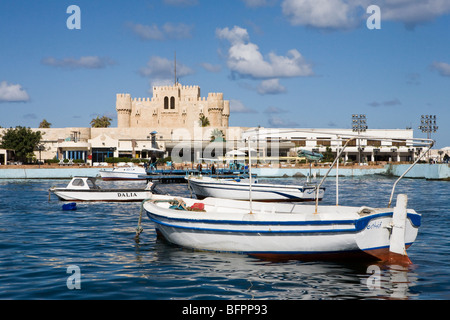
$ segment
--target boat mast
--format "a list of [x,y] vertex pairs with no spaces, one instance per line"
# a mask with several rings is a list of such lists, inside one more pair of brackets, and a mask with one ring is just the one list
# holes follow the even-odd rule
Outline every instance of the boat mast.
[[248,145],[249,167],[249,200],[250,210],[250,214],[252,214],[252,171],[251,154],[250,141],[251,139],[249,135],[248,140]]

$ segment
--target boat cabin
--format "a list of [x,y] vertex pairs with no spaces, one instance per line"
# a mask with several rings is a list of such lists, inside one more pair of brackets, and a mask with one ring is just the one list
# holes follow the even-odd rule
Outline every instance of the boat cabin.
[[84,190],[95,189],[99,189],[101,188],[97,186],[95,182],[96,178],[92,177],[73,177],[69,184],[67,185],[66,189],[77,189]]

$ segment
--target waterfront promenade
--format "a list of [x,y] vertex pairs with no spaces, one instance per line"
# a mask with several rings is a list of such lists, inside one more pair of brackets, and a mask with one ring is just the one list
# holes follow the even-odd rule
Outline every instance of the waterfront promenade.
[[[100,169],[112,170],[112,167],[91,167],[85,166],[79,167],[75,166],[69,167],[57,167],[45,165],[41,165],[41,167],[30,165],[23,165],[21,166],[0,166],[0,179],[67,179],[76,176],[87,176],[94,177],[99,176]],[[329,167],[325,166],[313,166],[310,170],[309,166],[296,167],[288,166],[282,166],[278,167],[252,167],[252,173],[256,174],[261,178],[265,177],[272,178],[295,177],[305,177],[310,174],[317,177],[325,175]],[[339,167],[338,172],[339,176],[361,176],[378,174],[383,175],[399,176],[408,168],[409,164],[386,164],[388,165],[366,166],[347,166]],[[405,176],[408,178],[420,178],[434,180],[450,180],[450,164],[418,164]],[[330,172],[329,176],[336,176],[337,171],[334,167]]]

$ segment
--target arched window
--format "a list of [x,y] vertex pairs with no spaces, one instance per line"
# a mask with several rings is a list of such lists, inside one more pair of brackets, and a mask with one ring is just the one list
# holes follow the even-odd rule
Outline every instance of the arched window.
[[164,109],[169,109],[169,98],[166,96],[164,99]]
[[172,96],[170,99],[170,109],[175,109],[175,98]]

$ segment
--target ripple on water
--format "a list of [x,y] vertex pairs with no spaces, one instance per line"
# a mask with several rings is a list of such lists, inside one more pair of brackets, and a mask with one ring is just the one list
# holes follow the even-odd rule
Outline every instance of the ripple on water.
[[[133,240],[139,215],[140,203],[79,203],[77,211],[61,211],[62,202],[53,199],[48,203],[48,188],[53,185],[64,185],[66,181],[44,180],[0,180],[0,299],[226,299],[386,299],[449,299],[450,271],[448,239],[450,221],[446,212],[449,205],[450,193],[449,182],[406,179],[398,185],[398,192],[408,192],[410,206],[422,214],[422,224],[417,241],[408,251],[415,265],[412,269],[400,270],[378,266],[379,284],[375,289],[368,285],[374,267],[366,263],[316,262],[291,261],[282,263],[265,262],[243,255],[185,250],[157,239],[152,222],[145,217],[139,244]],[[348,205],[386,206],[394,178],[375,177],[340,178],[340,203]],[[81,273],[81,290],[69,290],[66,282],[69,276],[66,269],[72,265],[79,265]],[[189,197],[186,185],[161,185],[165,192]],[[335,180],[327,180],[327,192],[323,204],[335,204]],[[283,183],[300,183],[301,178],[282,179]]]

